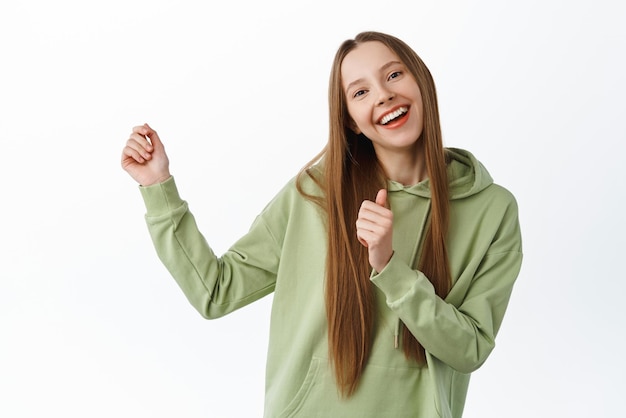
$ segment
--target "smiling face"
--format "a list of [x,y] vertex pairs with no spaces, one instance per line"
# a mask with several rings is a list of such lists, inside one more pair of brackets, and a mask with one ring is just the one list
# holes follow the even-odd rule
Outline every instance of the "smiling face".
[[346,99],[347,109],[353,123],[352,128],[356,133],[362,133],[371,140],[379,157],[386,153],[416,153],[417,143],[423,128],[423,106],[420,88],[411,73],[392,50],[382,43],[375,41],[369,41],[360,44],[346,55],[341,66],[342,85]]

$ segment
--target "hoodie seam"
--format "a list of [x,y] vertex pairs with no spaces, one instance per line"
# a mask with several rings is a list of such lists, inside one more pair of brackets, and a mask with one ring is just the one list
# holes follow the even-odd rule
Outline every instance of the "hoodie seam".
[[510,251],[492,252],[488,252],[484,255],[487,256],[493,256],[509,254],[524,254],[520,251],[516,250],[508,250]]

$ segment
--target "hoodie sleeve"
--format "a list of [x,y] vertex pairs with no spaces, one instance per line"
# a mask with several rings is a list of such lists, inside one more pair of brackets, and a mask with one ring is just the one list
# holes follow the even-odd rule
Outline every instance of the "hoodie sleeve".
[[398,316],[429,353],[459,372],[470,373],[482,365],[495,346],[495,338],[504,316],[514,283],[518,275],[522,262],[521,241],[516,202],[512,199],[502,215],[494,233],[488,232],[481,239],[490,241],[487,251],[468,264],[445,300],[437,296],[431,283],[423,273],[410,267],[394,256],[381,272],[372,276],[372,282],[385,293],[387,304]]
[[279,257],[276,243],[271,233],[260,217],[255,220],[249,232],[234,245],[221,257],[216,256],[198,229],[195,219],[188,209],[188,204],[180,198],[174,179],[171,178],[160,184],[140,188],[147,209],[146,220],[150,234],[159,258],[174,278],[190,302],[204,318],[216,318],[231,312],[272,292],[274,288]]

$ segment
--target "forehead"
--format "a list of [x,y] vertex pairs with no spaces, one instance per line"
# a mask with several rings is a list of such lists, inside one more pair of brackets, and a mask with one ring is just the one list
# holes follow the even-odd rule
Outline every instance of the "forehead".
[[382,67],[390,62],[400,62],[399,57],[388,47],[382,43],[377,41],[368,41],[358,45],[346,55],[341,65],[341,74],[344,86],[355,80],[377,73]]

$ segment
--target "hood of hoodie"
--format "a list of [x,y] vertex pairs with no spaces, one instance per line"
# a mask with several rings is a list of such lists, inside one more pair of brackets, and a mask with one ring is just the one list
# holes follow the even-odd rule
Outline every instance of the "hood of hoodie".
[[[493,179],[484,166],[468,151],[456,148],[446,148],[446,155],[448,159],[447,171],[449,183],[450,199],[453,200],[465,198],[473,195],[483,190],[493,183]],[[405,186],[400,183],[393,181],[389,181],[389,191],[398,191],[402,190],[415,195],[427,198],[431,198],[430,187],[430,181],[427,179],[419,183],[411,186]]]

